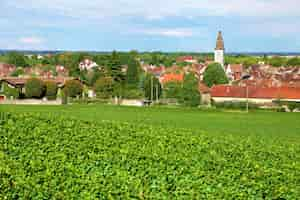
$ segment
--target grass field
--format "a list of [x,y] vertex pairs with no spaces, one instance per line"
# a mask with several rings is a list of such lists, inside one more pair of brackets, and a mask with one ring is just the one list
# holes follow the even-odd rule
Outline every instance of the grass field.
[[11,112],[30,112],[48,114],[53,114],[67,116],[73,118],[91,121],[112,120],[112,121],[131,122],[139,124],[157,125],[175,128],[187,128],[196,131],[205,131],[212,134],[227,134],[250,135],[258,135],[270,137],[282,137],[287,140],[296,140],[300,142],[300,113],[282,113],[258,111],[247,114],[244,112],[203,111],[197,109],[175,108],[147,108],[125,107],[102,105],[83,105],[61,106],[27,106],[5,105],[0,105],[0,110]]
[[241,112],[202,111],[196,109],[172,108],[140,108],[97,105],[51,106],[27,106],[1,105],[0,132],[0,199],[297,199],[300,195],[300,115],[296,113],[280,113],[256,111],[248,114]]

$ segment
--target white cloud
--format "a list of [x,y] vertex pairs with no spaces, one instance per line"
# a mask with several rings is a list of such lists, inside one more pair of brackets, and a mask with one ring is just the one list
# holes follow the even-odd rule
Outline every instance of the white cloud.
[[194,35],[194,32],[192,30],[186,29],[152,29],[148,30],[143,30],[138,32],[140,32],[147,35],[159,36],[172,37],[190,37]]
[[23,44],[32,45],[41,45],[44,41],[44,39],[37,37],[23,37],[19,39],[19,42]]
[[109,17],[134,16],[141,16],[148,19],[152,19],[173,16],[188,17],[201,16],[252,16],[256,17],[261,16],[267,17],[282,16],[300,16],[299,7],[299,0],[218,0],[153,0],[149,1],[135,0],[115,0],[111,1],[103,0],[84,1],[80,0],[11,0],[5,3],[13,8],[24,9],[31,9],[36,11],[65,16],[69,17],[82,18],[86,19],[91,18],[101,19]]

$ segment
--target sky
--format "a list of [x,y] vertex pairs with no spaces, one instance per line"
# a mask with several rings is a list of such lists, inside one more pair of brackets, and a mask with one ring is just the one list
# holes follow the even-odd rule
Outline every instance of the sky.
[[85,51],[110,51],[114,50],[123,51],[135,50],[142,51],[163,51],[174,52],[178,51],[199,52],[213,52],[218,31],[222,31],[227,52],[300,52],[300,14],[299,10],[300,0],[150,0],[41,0],[0,0],[0,49],[35,50],[62,50]]

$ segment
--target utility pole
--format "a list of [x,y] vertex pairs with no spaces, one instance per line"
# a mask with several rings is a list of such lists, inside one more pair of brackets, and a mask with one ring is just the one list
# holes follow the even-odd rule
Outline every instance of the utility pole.
[[156,104],[158,101],[158,84],[156,84]]
[[[249,110],[249,87],[247,83],[246,84],[246,111],[248,114]],[[239,81],[247,80],[251,78],[251,76],[249,75],[244,75]]]
[[246,111],[248,114],[249,110],[249,89],[247,84],[246,86]]
[[152,104],[153,98],[153,76],[151,76],[151,94],[150,99]]

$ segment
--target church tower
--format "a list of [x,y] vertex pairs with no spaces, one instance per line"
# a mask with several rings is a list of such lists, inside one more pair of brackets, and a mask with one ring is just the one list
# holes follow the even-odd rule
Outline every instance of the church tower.
[[221,64],[223,68],[224,66],[224,51],[225,51],[223,38],[222,36],[222,32],[220,31],[219,30],[217,38],[216,47],[214,53],[214,60],[215,62]]

